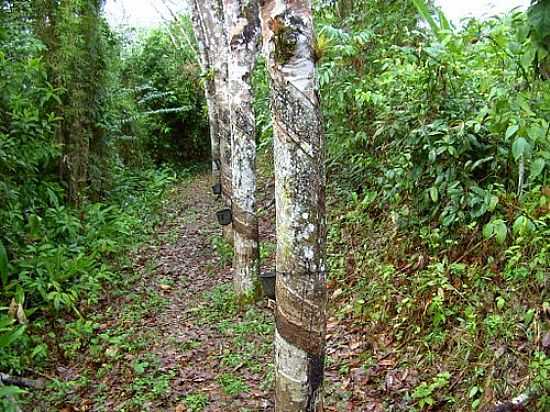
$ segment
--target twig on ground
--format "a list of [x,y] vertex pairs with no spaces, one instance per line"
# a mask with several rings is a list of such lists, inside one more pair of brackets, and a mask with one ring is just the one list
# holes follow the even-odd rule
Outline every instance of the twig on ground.
[[7,385],[16,386],[24,388],[41,389],[44,387],[44,383],[39,380],[33,380],[25,378],[17,377],[13,377],[7,374],[0,373],[0,384]]
[[506,402],[500,402],[496,404],[492,412],[511,412],[522,411],[533,398],[535,394],[532,390],[527,390],[527,391],[519,395],[510,401]]

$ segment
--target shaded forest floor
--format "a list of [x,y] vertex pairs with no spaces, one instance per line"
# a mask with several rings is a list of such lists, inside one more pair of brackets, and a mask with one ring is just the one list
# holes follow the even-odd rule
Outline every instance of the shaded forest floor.
[[[273,411],[273,306],[265,301],[241,308],[235,303],[231,281],[231,247],[223,239],[214,214],[221,204],[210,192],[210,177],[206,174],[199,174],[180,182],[170,193],[160,211],[162,221],[149,241],[130,254],[121,268],[123,281],[112,286],[102,302],[81,319],[64,319],[65,332],[61,342],[52,343],[51,348],[57,348],[43,376],[49,383],[47,389],[33,392],[33,399],[23,410],[72,412],[77,411]],[[355,403],[353,393],[342,391],[360,383],[362,377],[356,374],[354,383],[349,378],[341,383],[342,374],[352,376],[354,362],[347,362],[363,349],[362,331],[355,334],[343,330],[349,326],[332,318],[328,321],[331,359],[327,368],[327,411],[380,410],[381,403]],[[272,177],[263,176],[260,186],[259,207],[262,211],[260,227],[262,270],[274,268],[275,236]],[[342,370],[342,364],[352,366],[351,371]]]
[[[159,212],[161,221],[148,241],[120,261],[120,281],[106,288],[107,294],[99,305],[86,309],[82,318],[55,320],[50,347],[50,362],[41,375],[48,383],[47,390],[35,390],[23,410],[40,412],[113,411],[164,411],[187,412],[212,411],[273,411],[273,304],[266,301],[243,307],[237,305],[232,293],[231,274],[232,247],[223,240],[214,213],[222,204],[210,192],[210,178],[203,173],[182,179],[168,194]],[[480,348],[480,338],[465,336],[460,323],[449,335],[449,347],[433,344],[432,314],[421,306],[407,306],[410,313],[406,318],[398,305],[406,303],[400,291],[410,278],[432,285],[434,275],[438,289],[446,277],[432,269],[415,278],[405,271],[397,275],[380,261],[375,264],[366,258],[380,259],[377,243],[391,242],[391,235],[378,239],[348,231],[337,211],[342,208],[332,204],[329,227],[328,258],[332,276],[328,284],[330,300],[327,330],[326,401],[325,410],[331,412],[361,411],[468,410],[468,388],[481,386],[485,405],[493,404],[496,399],[505,399],[527,385],[525,355],[502,349],[497,356],[492,354],[502,345],[493,336],[486,352]],[[264,170],[259,184],[260,234],[263,271],[274,268],[275,232],[273,197],[273,176]],[[472,367],[466,362],[473,347],[479,347],[477,363]],[[490,370],[479,378],[471,377],[480,367]],[[369,250],[353,239],[369,238]],[[418,410],[420,399],[413,396],[420,392],[425,402]],[[502,359],[514,368],[498,368]],[[513,345],[518,347],[526,339],[519,336]],[[425,328],[429,336],[417,335],[420,327]],[[373,321],[377,310],[384,312],[377,322]],[[390,304],[394,291],[398,304]],[[493,391],[492,387],[501,388],[499,397]],[[407,335],[415,338],[408,344]],[[451,370],[448,376],[440,371]]]
[[[265,302],[244,308],[235,305],[231,289],[231,248],[222,239],[214,214],[219,205],[209,190],[209,176],[202,174],[183,181],[174,188],[161,211],[163,223],[159,225],[150,241],[131,254],[124,270],[125,281],[113,288],[103,302],[84,320],[77,320],[70,325],[49,372],[44,375],[53,383],[46,392],[37,392],[28,410],[41,411],[249,411],[272,410],[272,374],[271,370],[273,317]],[[264,238],[272,236],[268,226],[262,224]]]

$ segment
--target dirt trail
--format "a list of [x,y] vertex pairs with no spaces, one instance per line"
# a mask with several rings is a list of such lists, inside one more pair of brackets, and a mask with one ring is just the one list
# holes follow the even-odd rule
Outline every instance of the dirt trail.
[[[76,322],[74,337],[66,336],[54,368],[48,377],[58,382],[46,393],[36,394],[32,405],[25,409],[31,411],[234,411],[272,411],[272,349],[273,315],[264,302],[245,308],[237,307],[232,299],[230,248],[220,239],[220,229],[215,220],[215,211],[221,206],[209,191],[209,178],[204,174],[180,183],[170,196],[162,213],[165,221],[158,229],[154,238],[131,256],[127,276],[131,279],[123,290],[114,291],[86,321]],[[272,237],[272,228],[268,218],[262,225],[263,237]],[[269,263],[273,248],[268,247],[264,253]]]
[[[231,272],[231,247],[223,241],[214,213],[223,205],[210,192],[210,178],[206,173],[183,180],[176,186],[165,202],[160,214],[162,222],[151,239],[128,257],[128,261],[121,269],[125,281],[113,286],[99,305],[87,310],[85,318],[65,325],[64,337],[54,347],[60,347],[58,353],[50,353],[52,361],[45,376],[51,383],[46,390],[33,393],[33,399],[22,410],[41,412],[112,412],[172,411],[177,412],[250,412],[273,411],[273,313],[265,301],[239,308],[232,295]],[[394,360],[380,369],[364,371],[360,354],[366,349],[365,331],[348,319],[335,319],[336,305],[331,305],[328,324],[325,411],[330,412],[357,411],[383,411],[380,391],[367,388],[368,382],[392,369]],[[262,270],[274,270],[275,232],[272,176],[260,176],[259,205]],[[339,293],[330,290],[332,297]]]

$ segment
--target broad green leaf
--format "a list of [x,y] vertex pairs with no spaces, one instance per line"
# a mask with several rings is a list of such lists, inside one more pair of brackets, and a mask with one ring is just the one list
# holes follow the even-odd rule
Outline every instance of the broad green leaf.
[[452,31],[452,27],[453,28],[451,24],[444,13],[440,8],[439,10],[438,8],[437,13],[441,27],[441,28],[448,31]]
[[431,187],[429,190],[430,197],[431,199],[434,203],[438,201],[438,191],[436,187]]
[[530,148],[530,146],[526,139],[522,137],[518,137],[514,142],[512,146],[512,154],[515,160],[518,161],[521,156],[525,156],[529,152]]
[[491,212],[494,211],[498,203],[499,199],[498,197],[494,195],[490,195],[489,200],[487,204],[487,210]]
[[537,159],[531,163],[530,174],[529,178],[535,178],[539,176],[543,171],[545,166],[545,159],[541,158]]
[[0,386],[0,399],[1,399],[14,396],[19,394],[23,394],[27,392],[26,391],[15,386]]
[[535,143],[539,141],[543,141],[546,135],[546,129],[537,125],[535,125],[527,129],[527,134],[531,141]]
[[521,57],[520,59],[521,63],[525,69],[529,69],[531,66],[536,55],[536,49],[533,47],[528,47],[524,52]]
[[513,233],[516,235],[521,234],[523,234],[528,226],[528,219],[524,216],[519,216],[514,222],[512,228]]
[[502,244],[505,242],[507,235],[507,228],[506,224],[502,221],[498,221],[494,223],[495,238],[497,242],[497,243]]
[[517,125],[512,125],[508,127],[505,134],[505,139],[507,140],[516,134],[516,133],[519,129],[519,126]]
[[494,225],[491,221],[490,223],[485,224],[483,228],[483,236],[485,239],[489,239],[493,236],[495,228],[494,229]]
[[0,281],[1,279],[3,285],[6,286],[8,282],[8,259],[7,252],[2,242],[0,242]]
[[535,314],[535,310],[533,309],[529,309],[524,315],[524,321],[526,325],[528,325],[533,321]]
[[16,329],[7,333],[0,335],[0,349],[6,348],[22,336],[26,328],[25,326],[21,326]]

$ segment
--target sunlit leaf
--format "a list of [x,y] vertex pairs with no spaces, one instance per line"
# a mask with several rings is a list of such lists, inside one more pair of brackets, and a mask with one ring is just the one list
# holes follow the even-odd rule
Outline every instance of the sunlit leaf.
[[539,176],[543,171],[544,170],[546,161],[542,158],[537,159],[531,163],[530,174],[530,178],[535,178]]
[[515,160],[517,161],[521,157],[527,155],[530,149],[530,146],[526,139],[522,137],[518,137],[514,142],[512,146],[512,154]]

